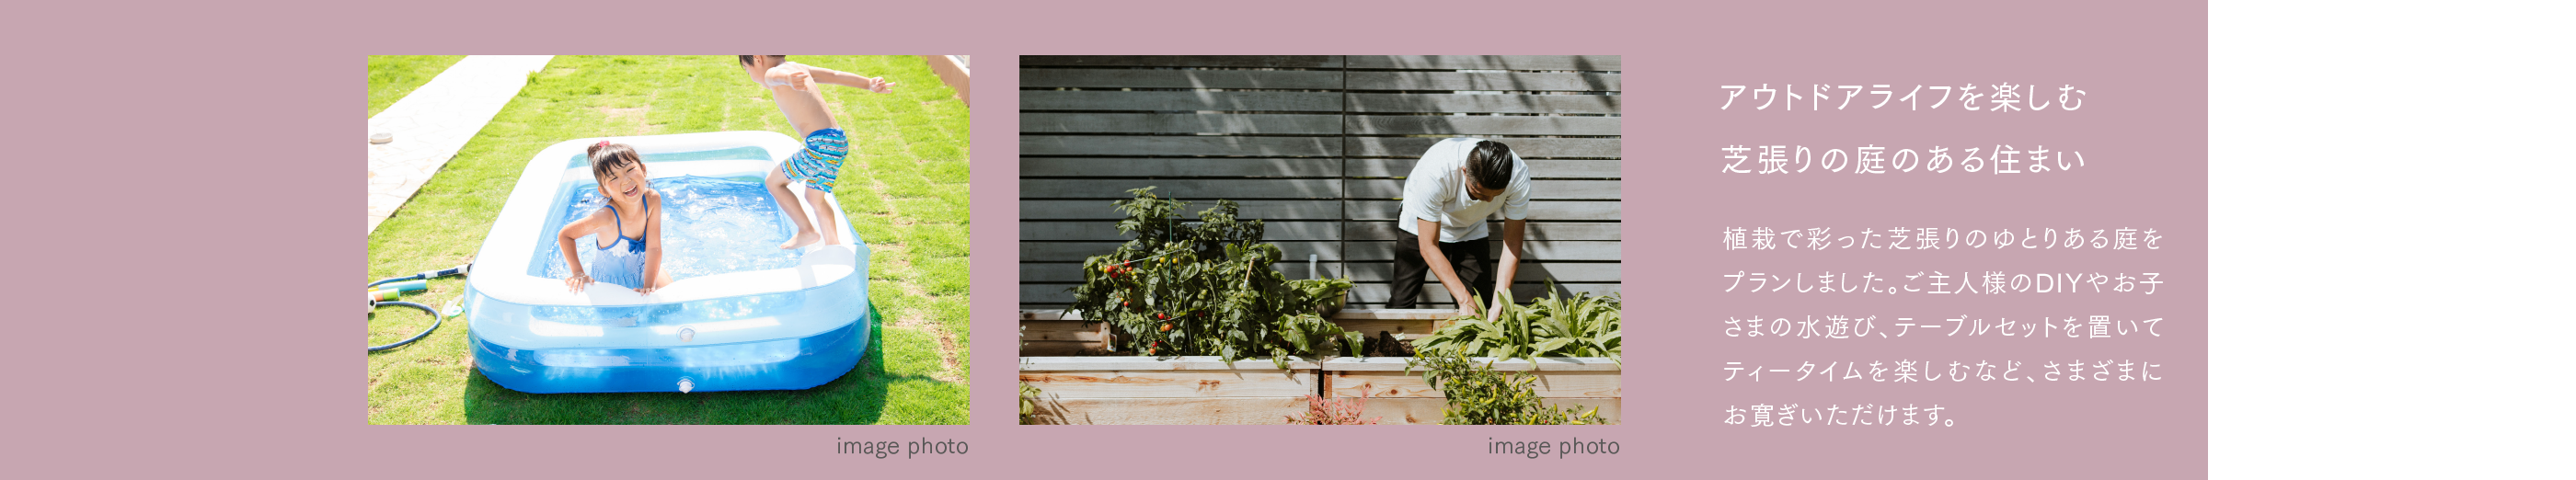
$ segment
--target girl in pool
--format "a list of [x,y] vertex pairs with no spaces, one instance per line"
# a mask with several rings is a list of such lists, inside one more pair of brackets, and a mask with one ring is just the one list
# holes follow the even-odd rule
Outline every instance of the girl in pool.
[[[601,194],[608,200],[603,208],[563,226],[558,235],[558,242],[571,273],[564,281],[572,292],[579,293],[593,282],[602,282],[630,288],[640,294],[649,294],[673,282],[661,267],[662,248],[662,200],[658,192],[648,186],[645,165],[631,146],[603,141],[588,148],[591,169]],[[592,270],[586,271],[579,261],[578,239],[585,236],[595,236],[597,240],[586,247],[598,250]]]

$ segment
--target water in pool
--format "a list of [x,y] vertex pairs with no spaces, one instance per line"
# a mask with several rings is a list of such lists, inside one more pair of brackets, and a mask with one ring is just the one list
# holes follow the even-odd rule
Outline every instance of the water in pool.
[[[801,261],[801,251],[776,248],[789,239],[791,225],[758,178],[746,177],[717,178],[694,176],[655,178],[648,183],[661,193],[665,214],[662,232],[662,269],[678,283],[691,278],[725,273],[794,267]],[[556,226],[603,208],[606,200],[591,183],[576,186],[568,208],[557,213]],[[544,277],[558,279],[570,276],[560,249],[552,239],[553,230],[548,230],[537,259]],[[595,234],[576,240],[580,259],[588,266],[598,251]]]

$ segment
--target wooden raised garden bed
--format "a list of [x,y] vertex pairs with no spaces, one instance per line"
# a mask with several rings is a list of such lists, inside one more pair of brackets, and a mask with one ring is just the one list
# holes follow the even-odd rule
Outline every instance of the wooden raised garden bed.
[[[1447,398],[1420,377],[1420,368],[1407,373],[1407,357],[1344,357],[1325,361],[1321,366],[1323,387],[1330,398],[1349,398],[1367,396],[1362,417],[1382,417],[1381,424],[1439,424]],[[1473,360],[1481,364],[1490,362],[1494,369],[1505,372],[1531,371],[1538,377],[1530,386],[1549,404],[1559,407],[1599,408],[1600,416],[1611,423],[1620,422],[1621,366],[1606,357],[1540,357],[1535,360],[1479,358]]]
[[[1098,355],[1104,350],[1110,331],[1103,322],[1082,320],[1078,314],[1071,314],[1061,310],[1020,310],[1021,342],[1020,355],[1024,357],[1050,356]],[[1416,337],[1430,334],[1457,314],[1455,309],[1343,309],[1329,316],[1328,320],[1347,330],[1360,332],[1371,338],[1387,333]]]
[[1105,322],[1084,321],[1077,315],[1069,315],[1060,310],[1022,310],[1020,314],[1020,357],[1100,355],[1111,332]]
[[[1447,399],[1419,377],[1419,371],[1405,372],[1406,357],[1341,357],[1320,362],[1292,361],[1289,370],[1280,370],[1268,359],[1252,359],[1226,364],[1213,357],[1178,357],[1166,360],[1136,356],[1102,356],[1109,329],[1101,322],[1086,321],[1058,310],[1025,310],[1021,312],[1021,379],[1043,390],[1037,424],[1282,424],[1285,417],[1305,412],[1307,394],[1343,399],[1367,394],[1364,417],[1381,417],[1384,424],[1438,424]],[[1620,422],[1621,366],[1607,358],[1547,358],[1536,361],[1477,359],[1503,371],[1535,371],[1539,378],[1530,385],[1550,404],[1560,407],[1599,408],[1600,415],[1614,424]],[[1343,328],[1377,338],[1383,333],[1400,334],[1410,339],[1431,333],[1456,314],[1454,309],[1345,309],[1328,318]]]
[[1289,369],[1281,370],[1269,359],[1246,359],[1229,364],[1211,356],[1191,356],[1166,359],[1131,356],[1105,356],[1097,357],[1022,357],[1019,379],[1043,390],[1037,416],[1043,424],[1279,424],[1288,416],[1302,413],[1306,408],[1305,396],[1318,392],[1318,363],[1300,359],[1289,362]]

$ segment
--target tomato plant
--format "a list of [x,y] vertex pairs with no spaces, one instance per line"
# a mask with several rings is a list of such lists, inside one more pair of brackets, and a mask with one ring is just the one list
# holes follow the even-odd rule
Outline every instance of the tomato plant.
[[1210,355],[1229,361],[1265,355],[1284,370],[1287,356],[1333,356],[1346,349],[1356,351],[1362,337],[1358,332],[1347,332],[1316,314],[1319,305],[1338,303],[1351,284],[1346,280],[1290,280],[1271,266],[1283,257],[1278,246],[1261,242],[1266,225],[1260,220],[1238,220],[1239,204],[1223,199],[1199,213],[1197,223],[1184,224],[1174,215],[1188,203],[1154,196],[1152,187],[1129,190],[1133,198],[1112,203],[1126,217],[1117,224],[1122,233],[1135,237],[1109,254],[1091,257],[1083,263],[1084,283],[1072,289],[1075,297],[1068,310],[1113,326],[1112,349],[1158,356]]

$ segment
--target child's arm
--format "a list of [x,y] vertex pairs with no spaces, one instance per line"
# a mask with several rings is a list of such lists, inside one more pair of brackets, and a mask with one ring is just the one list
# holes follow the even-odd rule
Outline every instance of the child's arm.
[[587,232],[596,231],[597,213],[568,223],[558,232],[558,243],[571,274],[563,281],[572,292],[579,293],[589,284],[594,283],[580,263],[575,243]]
[[664,207],[663,202],[657,191],[647,190],[647,199],[653,202],[647,217],[647,230],[644,234],[647,246],[646,257],[640,286],[634,289],[637,293],[649,294],[658,289],[659,279],[663,278],[662,264],[661,260],[664,249],[664,241],[660,234]]
[[892,87],[895,83],[885,80],[881,77],[868,77],[846,72],[837,71],[824,68],[799,64],[806,69],[810,78],[817,82],[844,86],[861,89],[876,93],[890,93]]
[[804,66],[790,62],[782,64],[767,70],[762,81],[764,86],[785,86],[795,91],[805,92],[813,91],[813,80],[812,75]]
[[803,65],[790,62],[768,69],[761,82],[771,90],[773,97],[800,137],[825,128],[837,128],[837,122],[833,120],[825,105],[825,100],[815,88],[813,74]]

